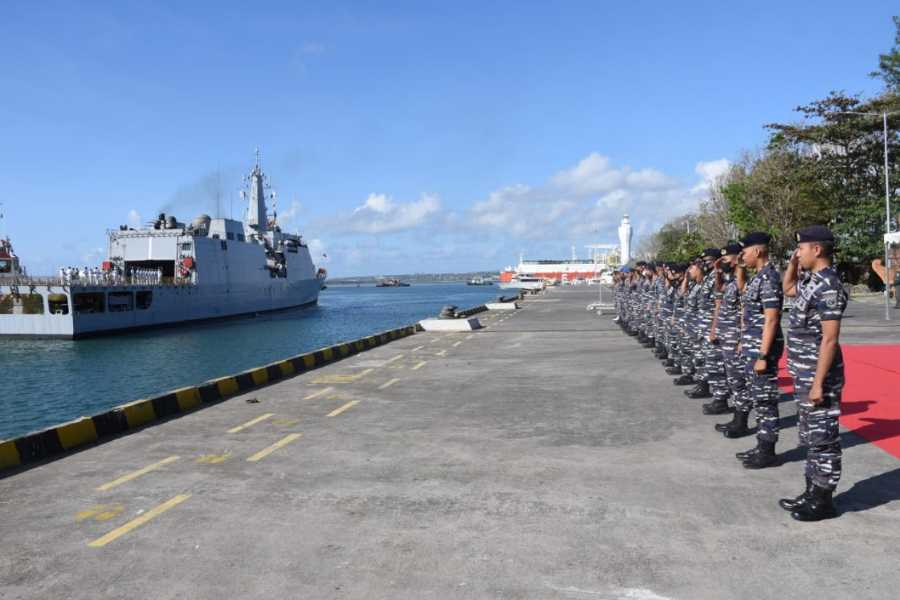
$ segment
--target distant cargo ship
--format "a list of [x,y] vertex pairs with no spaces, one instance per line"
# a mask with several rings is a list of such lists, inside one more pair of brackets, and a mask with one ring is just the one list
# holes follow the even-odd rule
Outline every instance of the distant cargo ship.
[[499,284],[502,289],[538,289],[545,285],[565,285],[606,283],[611,277],[610,273],[618,263],[617,246],[596,244],[587,247],[592,248],[593,257],[589,259],[580,259],[574,256],[570,259],[555,259],[527,260],[521,256],[517,267],[508,266],[500,272]]
[[108,256],[98,269],[61,269],[58,277],[38,278],[24,276],[8,240],[0,257],[0,336],[36,336],[77,338],[106,333],[280,310],[315,304],[326,279],[325,269],[317,269],[301,236],[282,232],[275,216],[269,220],[265,203],[265,179],[258,161],[250,174],[246,221],[199,216],[188,225],[162,213],[150,226],[134,229],[123,226],[108,233]]

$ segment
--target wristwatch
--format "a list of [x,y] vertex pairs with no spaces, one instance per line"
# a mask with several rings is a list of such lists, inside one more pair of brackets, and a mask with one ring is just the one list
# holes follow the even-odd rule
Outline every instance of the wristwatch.
[[758,360],[766,360],[769,358],[767,352],[766,354],[760,353],[758,357]]

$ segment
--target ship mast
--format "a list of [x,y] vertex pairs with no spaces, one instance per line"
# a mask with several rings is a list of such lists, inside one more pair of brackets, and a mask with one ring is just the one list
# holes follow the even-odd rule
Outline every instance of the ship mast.
[[260,165],[260,153],[258,147],[256,150],[256,164],[250,175],[250,195],[247,210],[246,224],[260,232],[267,231],[267,218],[265,202],[264,181],[264,177]]

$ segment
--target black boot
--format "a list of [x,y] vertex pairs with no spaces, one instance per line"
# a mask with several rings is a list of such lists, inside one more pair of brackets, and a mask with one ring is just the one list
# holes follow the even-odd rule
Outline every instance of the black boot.
[[719,432],[723,432],[732,427],[737,426],[738,421],[740,417],[740,412],[735,410],[731,421],[724,423],[719,423],[714,426],[715,430]]
[[758,452],[759,449],[758,446],[754,446],[754,447],[744,451],[736,452],[735,456],[738,460],[745,461]]
[[834,518],[838,515],[832,499],[833,491],[813,485],[808,500],[791,513],[792,518],[796,520],[810,522]]
[[727,438],[733,439],[748,436],[752,431],[746,426],[749,418],[749,413],[745,413],[740,411],[735,411],[735,418],[733,422],[721,432]]
[[673,384],[679,386],[684,386],[693,384],[695,381],[692,375],[685,373],[680,376],[673,381]]
[[666,354],[666,356],[663,361],[662,366],[667,368],[676,366],[675,365],[675,361]]
[[768,442],[759,440],[757,450],[751,454],[748,458],[743,461],[744,468],[751,469],[760,469],[774,466],[777,462],[777,457],[775,453],[775,442]]
[[654,348],[656,344],[655,343],[655,339],[652,337],[646,336],[643,345],[647,348]]
[[683,373],[680,365],[674,364],[673,360],[673,364],[665,369],[665,372],[670,375],[680,375]]
[[695,387],[690,390],[687,390],[684,392],[687,397],[697,399],[704,398],[708,398],[712,396],[709,387],[708,383],[704,381],[699,381]]
[[789,511],[793,511],[798,509],[808,501],[811,495],[813,486],[812,480],[808,477],[806,477],[806,488],[804,492],[795,498],[783,498],[779,500],[779,506],[785,510]]
[[728,405],[726,398],[715,398],[712,402],[704,404],[702,407],[703,414],[710,415],[715,415],[728,413],[731,409]]

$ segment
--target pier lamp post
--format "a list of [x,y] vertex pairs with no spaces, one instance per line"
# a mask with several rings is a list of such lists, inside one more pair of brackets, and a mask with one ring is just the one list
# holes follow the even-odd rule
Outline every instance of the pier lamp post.
[[[865,112],[849,111],[842,111],[837,114],[849,114],[866,116],[881,117],[883,121],[884,166],[885,192],[885,236],[891,233],[889,165],[888,117],[896,114],[900,114],[900,111]],[[891,320],[890,303],[890,291],[889,275],[890,267],[889,244],[885,238],[884,245],[884,258],[885,280],[884,300],[885,302],[885,320]]]

